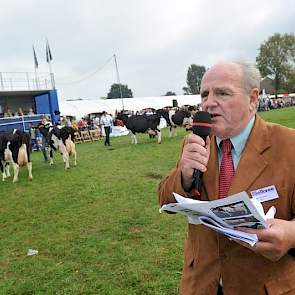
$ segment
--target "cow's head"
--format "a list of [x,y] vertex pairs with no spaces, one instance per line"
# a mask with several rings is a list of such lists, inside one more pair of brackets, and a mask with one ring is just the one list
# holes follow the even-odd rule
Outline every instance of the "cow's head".
[[123,112],[119,112],[121,113],[118,113],[116,119],[123,121],[124,125],[126,125],[128,119],[128,115]]
[[171,126],[171,123],[169,115],[169,111],[165,109],[159,109],[156,111],[156,115],[157,114],[161,116],[165,119],[168,126]]

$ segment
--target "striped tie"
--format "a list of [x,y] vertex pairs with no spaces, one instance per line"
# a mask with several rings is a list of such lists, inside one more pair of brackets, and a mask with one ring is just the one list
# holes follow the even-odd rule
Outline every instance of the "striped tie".
[[219,180],[219,192],[218,194],[219,198],[223,198],[227,196],[234,174],[234,169],[232,156],[231,152],[232,146],[230,139],[226,139],[221,142],[222,146],[222,159],[220,167]]

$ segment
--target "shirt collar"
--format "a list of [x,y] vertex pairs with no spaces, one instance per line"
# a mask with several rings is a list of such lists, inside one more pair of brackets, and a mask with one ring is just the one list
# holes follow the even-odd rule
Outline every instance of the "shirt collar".
[[[241,133],[235,136],[230,138],[231,141],[234,149],[237,155],[240,156],[244,148],[246,142],[248,138],[254,124],[255,120],[255,116],[253,116],[248,123]],[[216,141],[218,149],[220,149],[220,142],[223,140],[216,136]]]

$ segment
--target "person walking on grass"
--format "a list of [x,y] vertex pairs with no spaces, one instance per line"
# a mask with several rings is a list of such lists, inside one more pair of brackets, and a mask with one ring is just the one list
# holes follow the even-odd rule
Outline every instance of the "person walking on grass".
[[113,119],[110,115],[105,112],[107,111],[103,111],[102,114],[100,121],[101,125],[104,127],[105,133],[105,138],[104,145],[107,146],[111,146],[110,141],[110,137],[111,129],[113,125]]

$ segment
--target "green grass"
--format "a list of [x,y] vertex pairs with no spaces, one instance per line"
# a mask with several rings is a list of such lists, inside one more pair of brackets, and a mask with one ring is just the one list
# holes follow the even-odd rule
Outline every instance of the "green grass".
[[295,128],[295,107],[290,107],[286,108],[273,110],[266,112],[261,112],[259,113],[265,120],[280,124],[291,128]]
[[[183,243],[185,236],[186,221],[182,216],[159,214],[157,191],[158,183],[174,165],[179,153],[179,146],[186,131],[178,129],[178,137],[168,139],[168,131],[164,130],[162,145],[157,145],[155,139],[149,139],[147,135],[138,135],[138,146],[131,146],[129,136],[111,139],[112,148],[105,148],[102,141],[77,145],[78,157],[78,166],[65,171],[60,156],[55,154],[55,165],[51,167],[42,161],[41,152],[33,152],[33,182],[27,180],[27,171],[21,169],[19,183],[13,184],[11,180],[1,183],[0,204],[0,294],[15,294],[19,295],[40,294],[104,294],[119,295],[166,294],[170,295],[178,294],[178,285],[181,274]],[[295,128],[295,107],[282,110],[260,113],[263,117]],[[28,248],[38,249],[39,254],[34,256],[26,256]]]

